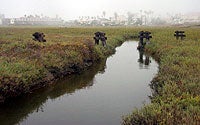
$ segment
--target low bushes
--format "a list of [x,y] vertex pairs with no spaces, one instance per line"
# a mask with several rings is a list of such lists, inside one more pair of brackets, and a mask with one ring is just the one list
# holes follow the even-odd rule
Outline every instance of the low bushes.
[[180,125],[184,124],[191,125],[195,125],[200,124],[200,62],[200,55],[199,57],[200,49],[200,44],[199,39],[200,29],[189,29],[185,28],[186,34],[186,39],[182,41],[178,40],[178,41],[173,38],[173,31],[175,31],[175,28],[167,28],[163,30],[158,29],[153,31],[154,32],[153,39],[151,44],[147,46],[146,52],[151,54],[158,60],[160,64],[158,73],[152,81],[150,85],[153,91],[151,98],[151,104],[145,106],[141,109],[137,109],[133,111],[133,113],[123,118],[123,123],[121,124],[128,125],[142,125],[140,124],[149,125],[163,124],[170,125]]
[[[14,28],[9,27],[7,28],[0,28],[0,75],[0,102],[7,98],[17,96],[23,93],[26,93],[38,88],[45,86],[54,81],[65,76],[75,73],[79,73],[86,68],[91,65],[95,62],[104,58],[105,58],[115,52],[115,47],[119,45],[124,41],[122,37],[117,39],[114,37],[122,32],[116,32],[116,34],[112,34],[108,39],[106,48],[101,45],[94,45],[93,36],[95,31],[101,30],[105,30],[109,35],[113,30],[108,29],[74,28],[66,29],[68,28],[22,28],[24,27]],[[32,34],[36,31],[40,31],[45,33],[47,41],[46,43],[37,42],[32,40]],[[18,37],[21,39],[16,39]]]

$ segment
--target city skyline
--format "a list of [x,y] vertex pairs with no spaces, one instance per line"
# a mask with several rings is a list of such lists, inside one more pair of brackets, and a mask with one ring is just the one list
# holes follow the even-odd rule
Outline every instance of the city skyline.
[[135,0],[121,0],[117,1],[111,0],[110,1],[104,0],[95,0],[97,1],[87,0],[84,1],[76,0],[71,1],[67,0],[50,0],[52,1],[44,0],[1,0],[0,9],[0,13],[5,14],[7,18],[21,17],[25,15],[41,15],[41,14],[52,17],[56,17],[56,15],[57,15],[65,20],[71,20],[76,19],[81,16],[102,16],[102,12],[105,12],[105,17],[109,17],[113,16],[115,12],[120,14],[125,15],[129,12],[140,12],[140,10],[152,11],[157,15],[161,15],[168,13],[172,14],[177,13],[179,13],[200,12],[200,8],[198,6],[200,2],[199,0],[193,0],[192,2],[189,0],[159,0],[161,1],[155,0],[150,1],[148,0],[141,0],[143,1]]

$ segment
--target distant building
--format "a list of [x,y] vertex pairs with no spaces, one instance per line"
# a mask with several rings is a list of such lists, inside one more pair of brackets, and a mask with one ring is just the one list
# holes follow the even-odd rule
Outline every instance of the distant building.
[[14,20],[14,25],[62,25],[64,21],[60,18],[54,18],[46,17],[42,17],[42,18],[38,16],[30,16],[26,17],[16,18]]
[[126,16],[124,15],[118,15],[114,17],[110,17],[110,23],[113,25],[127,25],[128,20]]
[[13,23],[13,19],[9,18],[5,18],[3,19],[2,20],[2,25],[11,25]]
[[25,15],[24,17],[16,18],[5,18],[2,20],[2,24],[5,25],[57,25],[55,26],[59,25],[63,25],[64,23],[64,21],[60,18],[56,17],[56,18],[45,17],[41,17],[36,15],[37,16],[31,16],[33,15],[27,16]]

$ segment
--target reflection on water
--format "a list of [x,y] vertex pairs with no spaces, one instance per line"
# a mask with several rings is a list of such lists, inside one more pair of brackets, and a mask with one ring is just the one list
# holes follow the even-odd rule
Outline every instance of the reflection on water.
[[148,68],[150,63],[151,63],[150,56],[147,54],[144,55],[144,50],[137,51],[139,52],[139,60],[138,58],[139,65],[141,69],[144,68]]
[[[126,42],[120,47],[118,47],[116,53],[112,56],[98,64],[91,67],[80,75],[75,75],[57,82],[56,84],[39,90],[31,94],[17,98],[11,102],[8,102],[4,105],[0,106],[0,125],[24,124],[33,125],[37,124],[40,125],[49,125],[53,124],[66,125],[113,125],[120,124],[121,116],[131,112],[130,111],[135,107],[141,107],[144,101],[147,103],[149,102],[148,97],[151,93],[148,85],[153,77],[157,72],[157,64],[152,60],[150,64],[150,57],[144,59],[139,56],[139,60],[146,65],[145,60],[149,60],[148,67],[147,69],[139,67],[138,68],[138,53],[136,49],[137,43],[135,42]],[[141,57],[144,55],[141,53]]]
[[36,91],[34,93],[17,98],[10,102],[6,102],[4,105],[0,105],[0,125],[11,125],[16,124],[22,121],[28,117],[28,114],[30,114],[34,112],[44,112],[45,108],[44,109],[46,100],[50,99],[53,100],[65,94],[69,95],[80,89],[88,88],[93,85],[94,76],[99,72],[103,73],[105,68],[105,64],[106,60],[102,60],[100,64],[95,64],[87,70],[85,71],[80,75],[73,75],[57,82],[53,85]]

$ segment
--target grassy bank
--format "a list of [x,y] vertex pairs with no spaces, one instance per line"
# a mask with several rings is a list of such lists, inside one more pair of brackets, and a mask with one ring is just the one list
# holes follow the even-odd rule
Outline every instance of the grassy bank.
[[[150,85],[153,91],[153,94],[151,98],[152,103],[143,107],[144,108],[134,110],[133,113],[123,118],[123,125],[142,124],[200,124],[200,51],[200,28],[168,28],[164,27],[122,28],[39,28],[7,27],[5,28],[0,28],[0,100],[32,91],[33,89],[47,85],[55,80],[73,73],[78,73],[97,61],[107,57],[114,52],[115,48],[132,35],[136,35],[140,30],[147,30],[152,32],[153,39],[146,49],[146,52],[150,53],[160,64],[158,73]],[[95,31],[105,31],[108,38],[107,47],[103,47],[102,45],[94,46],[93,36]],[[32,40],[32,34],[37,31],[45,33],[47,42],[45,43],[39,43]],[[186,33],[186,38],[184,41],[176,40],[173,35],[175,30],[184,30]]]
[[[151,98],[151,104],[145,106],[141,109],[134,109],[133,113],[123,118],[123,125],[154,125],[158,124],[171,125],[180,125],[184,124],[189,125],[196,125],[200,124],[200,53],[200,28],[156,28],[152,29],[153,36],[152,43],[148,45],[146,51],[156,58],[160,64],[159,68],[159,72],[150,85],[153,91],[153,95]],[[173,36],[174,31],[178,29],[183,29],[186,33],[186,38],[184,41],[176,40]]]
[[[3,28],[0,28],[0,89],[0,100],[2,101],[7,98],[20,95],[20,94],[29,92],[33,90],[47,85],[55,80],[74,73],[79,73],[83,70],[91,65],[95,62],[102,59],[107,57],[113,53],[114,53],[116,46],[120,45],[124,41],[125,37],[121,37],[126,33],[126,28],[33,28],[25,27],[27,28],[19,27],[7,27]],[[105,48],[101,45],[95,46],[93,38],[96,31],[101,31],[106,32],[108,38],[107,45]],[[47,42],[43,43],[37,42],[32,40],[32,34],[35,32],[41,32],[45,33]]]

